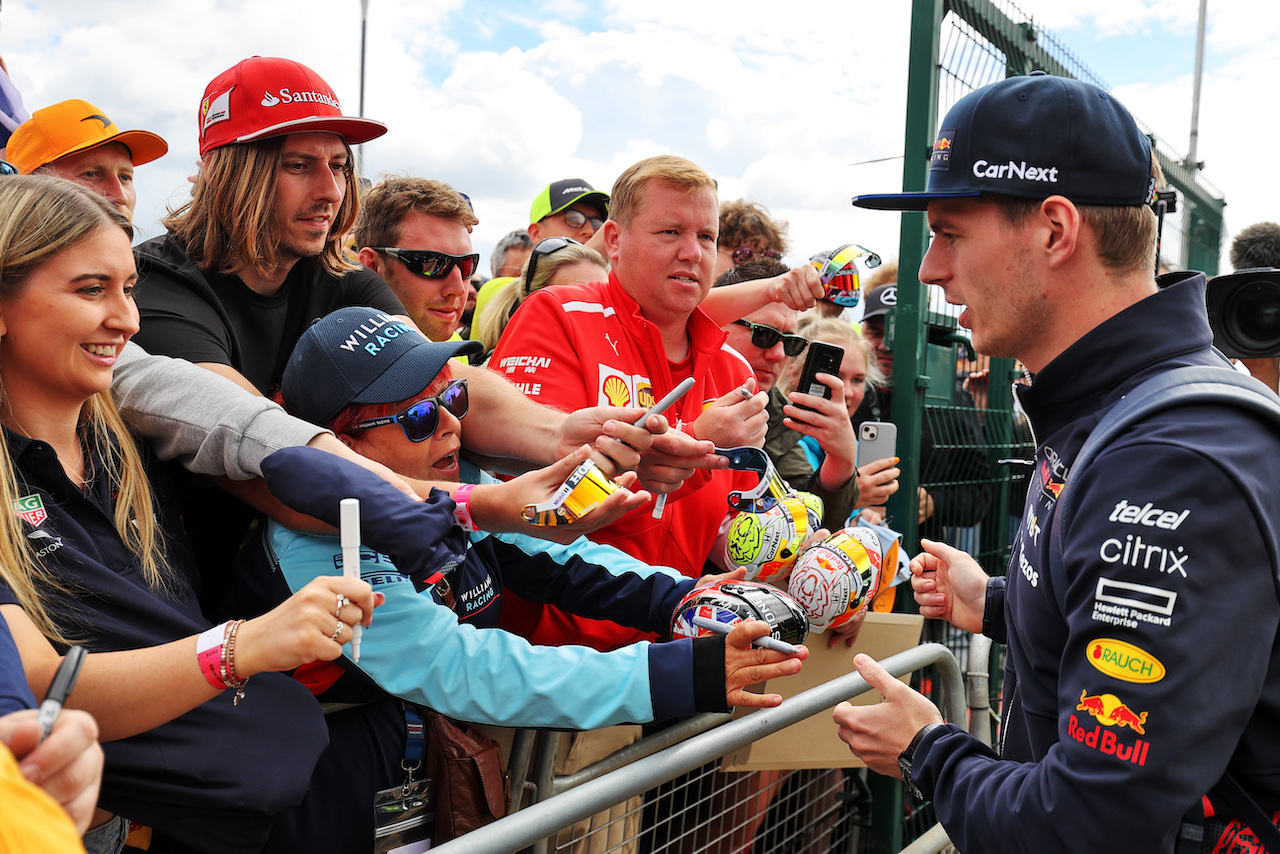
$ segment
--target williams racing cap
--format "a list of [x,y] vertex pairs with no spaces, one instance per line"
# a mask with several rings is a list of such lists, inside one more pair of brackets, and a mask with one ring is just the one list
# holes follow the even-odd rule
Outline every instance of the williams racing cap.
[[156,160],[168,151],[168,145],[159,135],[145,130],[121,131],[101,109],[83,100],[71,99],[38,110],[12,133],[5,157],[25,175],[41,167],[69,155],[113,142],[121,143],[128,148],[132,164],[136,166]]
[[603,192],[597,191],[587,182],[581,179],[566,179],[551,183],[538,194],[531,207],[530,222],[537,223],[579,201],[589,201],[599,204],[606,216],[608,215],[610,196]]
[[303,64],[283,58],[255,56],[244,60],[216,77],[206,88],[198,114],[200,156],[225,145],[305,132],[329,132],[341,136],[348,145],[358,145],[387,133],[386,124],[365,118],[344,116],[335,92],[317,73]]
[[1059,194],[1080,205],[1140,207],[1153,201],[1155,189],[1150,142],[1125,107],[1103,89],[1081,81],[1037,72],[992,83],[961,98],[944,117],[932,151],[925,192],[855,196],[854,206],[885,210],[924,211],[930,201],[995,194],[1037,200]]
[[484,350],[479,341],[432,342],[397,318],[370,307],[345,307],[315,321],[300,338],[286,366],[281,383],[281,395],[291,415],[323,427],[350,403],[398,403],[422,392],[455,354],[471,355]]

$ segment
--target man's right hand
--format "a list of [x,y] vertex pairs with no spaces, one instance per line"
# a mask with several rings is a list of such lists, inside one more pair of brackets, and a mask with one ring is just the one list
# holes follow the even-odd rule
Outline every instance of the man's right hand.
[[597,406],[578,410],[565,416],[554,452],[556,462],[574,453],[582,444],[590,444],[593,448],[592,456],[605,474],[612,478],[626,471],[635,470],[640,461],[640,456],[648,450],[655,436],[667,431],[667,421],[660,416],[650,417],[645,425],[637,425],[633,423],[643,416],[645,409]]
[[768,395],[763,392],[755,393],[755,380],[753,376],[742,386],[733,390],[711,403],[692,424],[693,435],[699,439],[712,441],[718,447],[763,446],[768,426]]
[[798,646],[795,655],[750,646],[752,641],[770,633],[768,624],[761,620],[746,620],[735,625],[726,637],[725,654],[726,699],[729,705],[735,707],[777,707],[784,699],[780,694],[758,694],[745,690],[749,686],[761,683],[768,680],[798,673],[809,652],[805,646]]
[[97,800],[103,770],[104,754],[98,742],[98,727],[92,716],[81,710],[64,709],[60,714],[48,738],[41,743],[36,710],[25,710],[0,717],[0,743],[7,745],[18,760],[26,778],[43,789],[67,811],[81,834],[89,828]]
[[973,633],[982,632],[988,576],[970,555],[946,544],[922,538],[921,545],[924,550],[910,562],[912,589],[921,614],[927,618],[942,619],[963,630]]
[[654,436],[651,448],[642,455],[637,471],[641,485],[655,495],[670,493],[678,490],[686,480],[698,469],[717,469],[726,468],[730,462],[725,458],[714,453],[715,445],[712,441],[696,439],[680,430],[670,430]]

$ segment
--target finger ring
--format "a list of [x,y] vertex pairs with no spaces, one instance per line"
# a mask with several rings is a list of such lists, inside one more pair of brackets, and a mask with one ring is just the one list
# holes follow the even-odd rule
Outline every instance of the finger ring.
[[343,631],[345,624],[339,619],[335,631],[330,639],[336,642]]
[[351,601],[343,594],[339,593],[336,600],[336,608],[334,616],[338,619],[341,609]]

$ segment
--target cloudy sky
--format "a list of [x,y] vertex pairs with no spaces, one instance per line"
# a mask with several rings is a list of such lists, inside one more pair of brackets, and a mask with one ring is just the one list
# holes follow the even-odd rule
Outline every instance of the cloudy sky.
[[[619,171],[642,157],[670,151],[691,158],[719,179],[722,199],[746,197],[790,222],[791,262],[842,242],[857,241],[887,256],[896,254],[898,214],[854,210],[851,195],[901,189],[909,0],[761,2],[757,0],[522,0],[369,0],[365,114],[388,123],[390,133],[364,147],[364,173],[372,178],[392,170],[445,180],[473,198],[481,221],[473,240],[485,257],[504,232],[527,224],[531,199],[550,180],[578,176],[607,191]],[[360,0],[186,0],[153,5],[121,0],[5,0],[0,11],[0,50],[30,110],[76,96],[97,104],[122,127],[154,130],[170,141],[170,155],[138,170],[138,220],[145,237],[157,234],[164,207],[184,202],[196,151],[196,111],[206,83],[238,60],[254,54],[287,56],[313,67],[334,87],[348,114],[359,110]],[[1226,195],[1228,236],[1257,220],[1280,220],[1270,153],[1280,127],[1272,89],[1280,83],[1280,17],[1272,0],[1210,0],[1198,156],[1206,165],[1203,175]],[[1105,81],[1142,121],[1183,154],[1189,140],[1197,0],[1023,0],[1018,4]]]

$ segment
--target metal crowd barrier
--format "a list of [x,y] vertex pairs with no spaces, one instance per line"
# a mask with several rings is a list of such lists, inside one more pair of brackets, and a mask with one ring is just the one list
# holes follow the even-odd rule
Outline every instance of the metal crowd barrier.
[[[466,835],[432,848],[442,854],[506,854],[539,844],[566,827],[825,710],[831,706],[872,689],[855,671],[788,699],[774,709],[762,709],[718,726],[728,715],[700,716],[635,744],[570,777],[552,780],[549,768],[554,759],[554,750],[543,750],[544,757],[535,760],[533,774],[541,801]],[[963,724],[966,720],[965,685],[954,653],[941,644],[928,643],[886,658],[879,663],[896,678],[930,665],[936,666],[944,701],[943,716],[949,721]],[[834,723],[830,737],[836,739]]]

